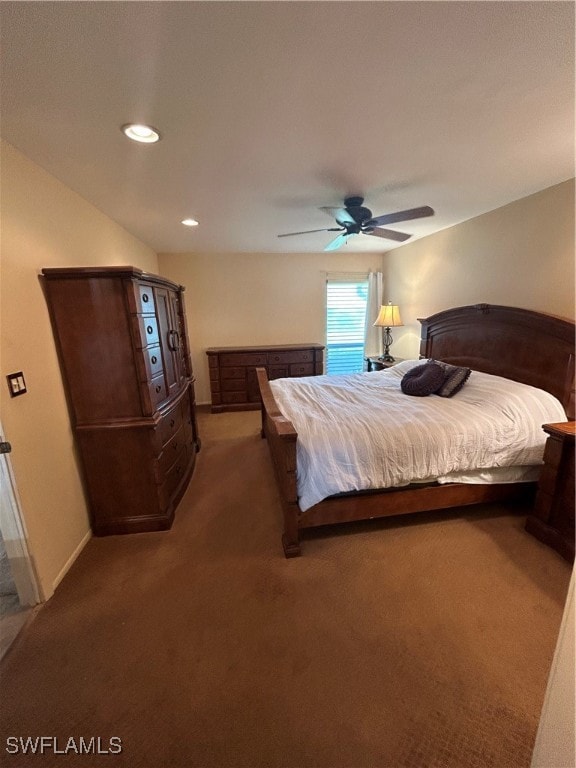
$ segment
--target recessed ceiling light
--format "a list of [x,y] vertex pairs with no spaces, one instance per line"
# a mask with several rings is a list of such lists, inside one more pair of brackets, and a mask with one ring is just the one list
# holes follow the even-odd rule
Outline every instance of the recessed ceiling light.
[[132,140],[142,143],[154,143],[160,140],[160,133],[153,127],[141,124],[127,124],[122,126],[122,130],[126,136]]
[[197,226],[199,222],[192,218],[188,218],[181,221],[182,224],[190,227]]

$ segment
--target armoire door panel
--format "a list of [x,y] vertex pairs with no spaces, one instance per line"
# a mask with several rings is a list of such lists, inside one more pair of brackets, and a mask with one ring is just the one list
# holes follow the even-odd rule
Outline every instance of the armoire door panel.
[[178,390],[180,385],[177,352],[178,336],[172,320],[172,310],[170,292],[168,289],[156,287],[154,291],[159,332],[164,364],[164,373],[168,397]]
[[130,331],[130,320],[126,314],[122,285],[115,279],[102,279],[93,287],[89,281],[74,278],[47,282],[46,290],[60,363],[74,417],[75,423],[94,423],[106,418],[135,417],[141,414],[140,398]]

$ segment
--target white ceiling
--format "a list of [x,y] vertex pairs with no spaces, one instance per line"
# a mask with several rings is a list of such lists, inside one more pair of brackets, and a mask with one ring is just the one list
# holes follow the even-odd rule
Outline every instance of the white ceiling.
[[[278,240],[279,233],[335,226],[319,206],[339,205],[348,193],[363,193],[374,215],[425,205],[435,208],[435,217],[389,226],[420,237],[471,218],[574,176],[574,2],[130,2],[0,2],[2,57],[1,61],[2,137],[159,252],[319,252],[334,237],[328,231]],[[126,140],[119,127],[126,122],[146,122],[160,129],[162,139],[157,145],[138,145]],[[357,234],[344,246],[352,251],[381,251],[400,246],[395,242]],[[199,227],[186,228],[179,222],[190,215],[200,221]]]

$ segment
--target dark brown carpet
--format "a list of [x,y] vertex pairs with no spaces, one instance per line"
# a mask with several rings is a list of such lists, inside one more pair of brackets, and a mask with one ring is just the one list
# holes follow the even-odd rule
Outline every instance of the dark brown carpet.
[[[200,425],[204,443],[193,479],[170,532],[92,539],[52,598],[33,618],[2,662],[1,761],[4,766],[62,766],[254,768],[433,768],[521,768],[529,764],[570,575],[568,563],[523,531],[524,517],[503,507],[494,506],[347,526],[307,536],[300,559],[284,560],[280,544],[280,510],[265,441],[258,437],[258,413],[203,415]],[[58,736],[57,749],[65,749],[69,739],[100,737],[103,750],[112,736],[122,739],[121,754],[75,755],[6,754],[6,737]]]

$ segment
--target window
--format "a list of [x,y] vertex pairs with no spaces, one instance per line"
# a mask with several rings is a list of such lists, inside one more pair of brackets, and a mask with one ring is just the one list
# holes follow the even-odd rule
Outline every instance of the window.
[[364,354],[366,311],[368,294],[368,277],[358,278],[327,278],[327,364],[326,368],[327,374],[356,373],[364,371]]

